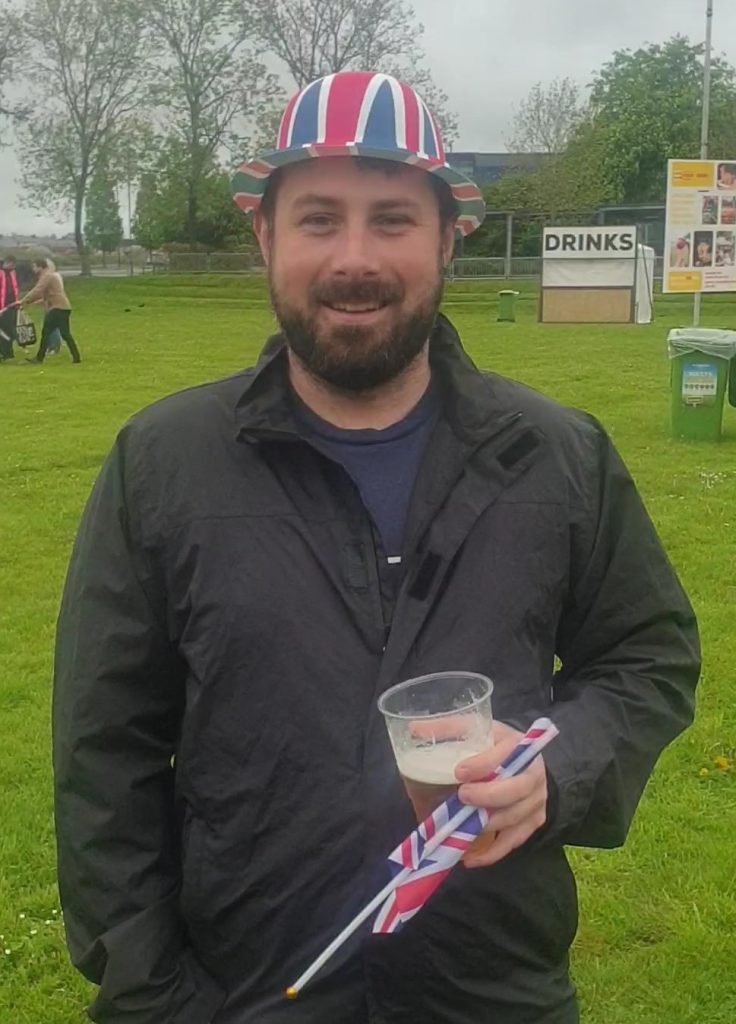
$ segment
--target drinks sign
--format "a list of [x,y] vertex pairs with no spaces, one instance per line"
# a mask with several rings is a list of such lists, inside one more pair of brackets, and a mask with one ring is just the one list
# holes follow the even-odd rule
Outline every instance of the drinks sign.
[[569,228],[548,227],[544,229],[543,246],[543,258],[548,259],[631,259],[636,256],[636,244],[637,236],[636,227],[597,227]]

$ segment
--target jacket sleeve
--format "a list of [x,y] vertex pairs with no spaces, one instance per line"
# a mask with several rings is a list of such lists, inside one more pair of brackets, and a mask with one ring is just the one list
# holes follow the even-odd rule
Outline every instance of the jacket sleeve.
[[693,610],[670,564],[629,473],[601,427],[594,423],[593,457],[586,460],[587,496],[571,526],[571,569],[568,603],[559,625],[557,650],[562,666],[554,681],[552,716],[561,734],[544,754],[552,785],[548,824],[543,835],[573,845],[612,847],[623,843],[643,790],[662,749],[693,721],[694,693],[700,670],[698,631]]
[[44,281],[40,281],[33,287],[19,300],[21,305],[26,305],[35,303],[43,300],[45,289],[45,285]]
[[70,563],[58,625],[53,703],[53,751],[59,886],[71,959],[77,968],[101,989],[89,1012],[101,1024],[208,1024],[224,994],[197,962],[188,946],[178,910],[179,871],[178,832],[175,817],[172,761],[182,709],[183,675],[177,655],[166,634],[164,589],[142,544],[126,427],[105,463],[86,507]]

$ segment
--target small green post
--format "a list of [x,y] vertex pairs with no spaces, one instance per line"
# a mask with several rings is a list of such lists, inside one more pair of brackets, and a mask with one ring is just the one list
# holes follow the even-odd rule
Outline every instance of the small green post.
[[515,322],[515,300],[519,292],[508,289],[498,292],[499,302],[499,311],[497,321],[502,322]]

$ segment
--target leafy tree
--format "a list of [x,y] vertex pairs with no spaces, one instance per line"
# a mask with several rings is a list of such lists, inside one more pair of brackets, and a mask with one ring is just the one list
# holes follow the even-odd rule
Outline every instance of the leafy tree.
[[136,242],[150,251],[160,248],[162,244],[168,240],[166,229],[162,215],[163,210],[162,199],[159,189],[156,172],[150,171],[143,174],[138,190],[134,215],[132,225],[132,235]]
[[[484,189],[484,197],[489,211],[514,213],[513,256],[540,255],[541,225],[545,223],[588,223],[597,207],[613,198],[605,190],[600,169],[601,159],[597,140],[590,134],[579,133],[563,154],[551,155],[539,170],[506,175]],[[506,243],[506,226],[504,218],[490,216],[481,227],[464,241],[463,251],[466,256],[504,256]]]
[[200,222],[200,241],[212,251],[228,250],[248,244],[255,246],[255,237],[253,233],[250,218],[246,218],[233,201],[229,173],[219,170],[214,170],[205,179],[202,194],[202,204]]
[[158,138],[153,123],[143,115],[139,114],[130,119],[126,132],[118,136],[113,144],[107,148],[105,159],[106,172],[111,183],[123,193],[127,216],[124,230],[129,237],[132,233],[132,197],[144,174],[152,169],[158,157]]
[[587,219],[600,205],[620,201],[620,194],[607,172],[608,151],[603,136],[589,120],[579,125],[574,136],[563,153],[554,156],[538,175],[538,189],[539,209],[549,221],[562,221],[574,222]]
[[457,117],[447,109],[447,96],[434,83],[430,72],[422,62],[422,54],[418,42],[424,30],[417,20],[413,7],[405,0],[251,0],[255,31],[264,46],[283,62],[299,88],[324,75],[350,69],[375,70],[396,75],[418,90],[437,117],[448,148],[457,137]]
[[232,140],[233,123],[238,117],[260,118],[281,90],[277,81],[256,58],[250,41],[252,22],[239,0],[149,0],[146,14],[162,48],[156,95],[159,104],[165,108],[167,132],[180,143],[178,164],[186,192],[188,240],[194,245],[201,233],[198,221],[205,183],[220,149]]
[[540,81],[534,85],[515,113],[512,136],[506,144],[511,152],[534,152],[559,153],[564,150],[584,115],[584,106],[578,85],[569,77],[553,80],[546,88]]
[[73,210],[75,242],[81,258],[83,275],[91,272],[83,234],[84,207],[91,178],[121,137],[129,130],[133,112],[141,102],[142,89],[141,65],[145,63],[148,34],[143,6],[132,0],[31,0],[23,20],[28,68],[34,83],[44,82],[44,101],[21,125],[23,180],[29,203],[38,208]]
[[185,243],[192,248],[216,250],[227,249],[242,244],[253,237],[249,222],[233,202],[230,189],[229,176],[212,161],[201,177],[198,188],[198,215],[194,241],[189,233],[187,184],[183,172],[186,166],[186,153],[179,139],[168,139],[162,144],[156,168],[143,175],[137,198],[132,232],[137,242],[150,250],[160,248],[167,243]]
[[[652,45],[634,51],[624,50],[616,52],[594,77],[591,92],[591,122],[583,131],[592,131],[601,158],[600,171],[605,191],[622,202],[664,201],[666,179],[666,161],[671,158],[697,158],[699,154],[702,105],[702,45],[692,45],[687,38],[677,35],[662,44]],[[715,57],[711,63],[710,154],[728,156],[736,152],[736,71],[723,58]]]
[[[538,176],[533,173],[516,173],[504,176],[484,189],[484,198],[489,211],[499,213],[513,213],[519,215],[515,222],[513,255],[530,255],[520,243],[520,226],[527,215],[537,213],[539,206],[538,190],[539,182]],[[462,253],[466,256],[486,256],[500,257],[506,254],[506,218],[490,215],[474,233],[464,240]]]
[[100,164],[91,180],[86,203],[85,234],[89,244],[103,253],[103,265],[106,254],[119,248],[123,239],[123,230],[118,200],[110,174],[105,166]]
[[20,18],[7,2],[0,2],[0,115],[9,118],[20,116],[24,112],[16,104],[11,104],[4,94],[5,89],[17,75],[19,62],[23,49]]

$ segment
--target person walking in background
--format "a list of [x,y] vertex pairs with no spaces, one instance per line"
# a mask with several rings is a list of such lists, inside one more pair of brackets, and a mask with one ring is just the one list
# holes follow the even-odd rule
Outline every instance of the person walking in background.
[[[61,335],[59,329],[55,328],[48,339],[46,353],[46,357],[58,354],[61,348]],[[46,260],[48,268],[52,272],[56,271],[56,264],[51,258],[47,257]]]
[[71,306],[65,291],[61,275],[50,268],[48,260],[41,258],[34,261],[32,267],[38,279],[36,284],[18,303],[20,307],[36,302],[43,302],[45,311],[40,345],[37,355],[28,361],[32,363],[42,363],[47,352],[50,338],[54,331],[58,329],[63,340],[67,343],[74,363],[81,363],[81,356],[70,329]]
[[15,259],[11,256],[7,256],[3,259],[0,271],[0,362],[14,359],[13,343],[17,338],[18,299],[19,295]]

